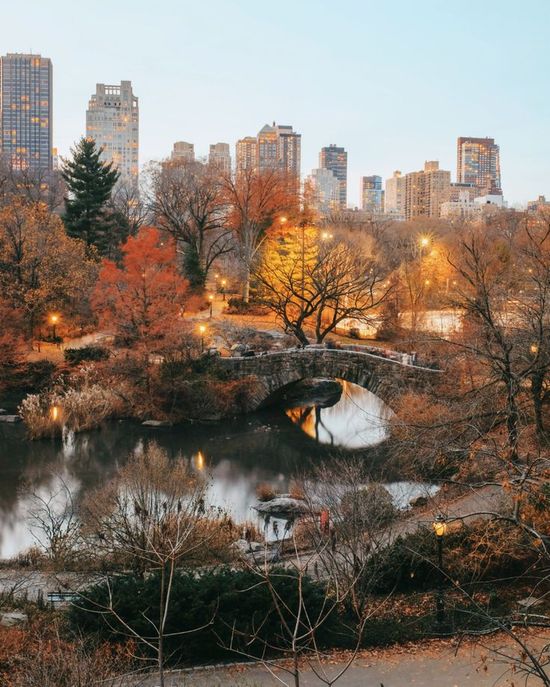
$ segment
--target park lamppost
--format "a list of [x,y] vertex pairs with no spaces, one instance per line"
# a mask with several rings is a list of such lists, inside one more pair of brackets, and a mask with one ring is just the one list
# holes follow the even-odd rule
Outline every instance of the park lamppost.
[[226,296],[225,289],[227,283],[226,279],[222,279],[221,282],[221,286],[222,298],[224,302],[226,300]]
[[56,338],[56,326],[59,320],[59,315],[55,314],[51,314],[50,317],[50,322],[52,326],[52,342],[56,343],[55,342]]
[[438,625],[442,625],[445,619],[445,611],[443,589],[443,540],[447,532],[447,524],[444,516],[440,514],[435,517],[432,527],[437,541],[438,565],[438,577],[439,581],[436,599],[436,617]]
[[213,311],[213,303],[214,297],[211,293],[208,298],[209,302],[209,318],[212,319]]
[[201,353],[204,352],[204,335],[206,331],[206,326],[201,324],[199,327],[199,331],[201,336]]

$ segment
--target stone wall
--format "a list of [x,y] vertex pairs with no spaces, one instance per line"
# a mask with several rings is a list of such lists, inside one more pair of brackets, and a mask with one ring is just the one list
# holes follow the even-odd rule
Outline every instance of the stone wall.
[[439,377],[439,371],[421,367],[408,365],[368,353],[347,350],[306,348],[271,353],[249,357],[221,358],[218,363],[234,378],[253,376],[257,381],[257,390],[253,395],[252,405],[255,409],[269,402],[270,397],[285,386],[305,378],[319,377],[340,378],[359,385],[378,395],[382,400],[390,405],[392,398],[406,388],[424,389],[430,386]]

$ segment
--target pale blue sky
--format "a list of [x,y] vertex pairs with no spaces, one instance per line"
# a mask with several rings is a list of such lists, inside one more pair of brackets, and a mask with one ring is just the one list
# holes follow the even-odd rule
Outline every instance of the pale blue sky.
[[140,101],[140,162],[167,156],[174,140],[194,141],[197,154],[206,155],[209,142],[226,141],[233,145],[239,137],[255,134],[266,121],[293,125],[302,135],[302,173],[316,166],[319,148],[332,142],[347,147],[349,163],[349,201],[357,204],[360,175],[379,174],[386,178],[397,168],[405,172],[421,168],[425,159],[437,159],[456,176],[456,136],[493,136],[500,145],[504,195],[511,203],[524,202],[542,193],[550,197],[550,0],[376,0],[280,0],[271,3],[257,0],[27,0],[1,3],[0,52],[39,52],[52,59],[54,67],[54,143],[63,155],[84,131],[86,105],[97,81],[111,83],[130,78]]

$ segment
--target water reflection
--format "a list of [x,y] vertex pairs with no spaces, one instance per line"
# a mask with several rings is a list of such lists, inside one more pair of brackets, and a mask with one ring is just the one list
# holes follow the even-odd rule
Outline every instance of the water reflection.
[[306,434],[322,444],[350,449],[369,447],[378,444],[387,438],[389,433],[388,426],[393,412],[379,397],[359,386],[343,380],[339,380],[342,386],[341,398],[333,406],[312,405],[304,407],[294,407],[286,410],[288,417],[303,430]]
[[[47,501],[53,494],[62,494],[60,487],[63,482],[72,490],[76,503],[93,489],[108,482],[133,451],[140,450],[150,441],[156,441],[171,457],[182,456],[210,481],[209,498],[211,504],[227,509],[237,522],[255,518],[256,488],[266,482],[278,493],[288,492],[292,478],[307,471],[315,464],[332,459],[339,451],[331,446],[371,446],[360,454],[371,467],[377,461],[383,462],[383,449],[373,446],[386,437],[388,410],[377,397],[346,383],[341,400],[331,408],[324,408],[317,422],[313,408],[313,419],[304,423],[317,425],[316,434],[307,435],[280,408],[209,425],[191,425],[153,430],[128,421],[108,423],[98,431],[67,435],[62,439],[28,442],[21,426],[0,425],[0,558],[12,557],[35,543],[28,527],[28,517],[34,492]],[[324,445],[311,440],[311,436],[318,436]]]

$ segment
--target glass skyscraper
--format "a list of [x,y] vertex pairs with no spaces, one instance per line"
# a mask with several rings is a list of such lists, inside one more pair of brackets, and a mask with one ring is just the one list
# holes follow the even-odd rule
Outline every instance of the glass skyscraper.
[[336,146],[334,143],[322,148],[319,157],[319,167],[325,169],[331,170],[339,183],[339,207],[344,210],[347,205],[347,153],[343,147]]
[[19,171],[30,170],[48,171],[52,169],[52,61],[37,54],[8,54],[0,58],[0,100],[1,152],[12,168]]

